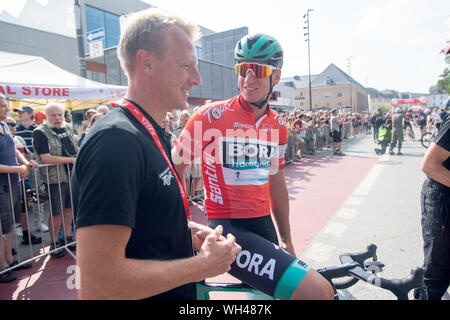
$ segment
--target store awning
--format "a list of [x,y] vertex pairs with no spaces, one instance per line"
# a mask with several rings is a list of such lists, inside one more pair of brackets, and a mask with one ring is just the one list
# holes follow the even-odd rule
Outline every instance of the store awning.
[[127,87],[109,85],[84,78],[69,72],[53,64],[41,57],[11,53],[0,51],[0,93],[13,101],[20,101],[21,104],[27,104],[39,109],[51,101],[56,101],[65,103],[73,110],[87,108],[125,97]]

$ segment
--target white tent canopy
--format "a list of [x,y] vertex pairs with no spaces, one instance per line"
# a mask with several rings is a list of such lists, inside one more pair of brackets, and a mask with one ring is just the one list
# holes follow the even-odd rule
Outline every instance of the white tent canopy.
[[[11,53],[0,51],[0,93],[13,100],[24,99],[31,101],[37,99],[52,100],[100,100],[107,101],[119,99],[124,97],[126,93],[127,87],[121,86],[114,86],[90,80],[71,73],[58,67],[41,57]],[[43,103],[36,102],[38,105]]]

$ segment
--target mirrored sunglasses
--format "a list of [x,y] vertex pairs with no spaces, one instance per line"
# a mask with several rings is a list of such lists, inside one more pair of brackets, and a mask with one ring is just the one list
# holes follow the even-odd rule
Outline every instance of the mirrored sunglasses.
[[258,78],[262,78],[270,76],[276,68],[272,66],[255,63],[239,63],[241,64],[236,64],[235,67],[236,74],[240,76],[245,77],[247,76],[249,70],[251,70],[255,77]]

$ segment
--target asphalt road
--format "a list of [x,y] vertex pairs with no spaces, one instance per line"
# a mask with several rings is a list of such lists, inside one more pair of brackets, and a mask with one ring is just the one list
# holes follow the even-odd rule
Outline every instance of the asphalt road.
[[[423,261],[421,226],[420,193],[425,176],[420,169],[421,162],[426,151],[419,142],[411,141],[405,141],[402,150],[403,155],[376,155],[374,151],[375,145],[371,136],[364,135],[344,142],[343,151],[347,157],[366,159],[371,158],[377,158],[376,162],[358,186],[345,200],[338,210],[311,242],[301,255],[302,260],[317,268],[339,264],[338,255],[345,252],[356,252],[364,250],[369,244],[375,244],[378,248],[377,252],[378,260],[385,264],[384,271],[378,275],[388,279],[407,277],[412,269],[421,265]],[[360,281],[354,286],[340,292],[341,299],[376,300],[386,300],[395,299],[394,295],[387,291]]]

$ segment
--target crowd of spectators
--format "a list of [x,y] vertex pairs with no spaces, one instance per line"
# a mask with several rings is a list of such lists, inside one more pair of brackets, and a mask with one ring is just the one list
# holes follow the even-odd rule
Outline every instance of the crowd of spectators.
[[[65,251],[58,248],[75,242],[72,233],[72,214],[69,181],[71,167],[75,160],[79,146],[90,127],[102,116],[110,110],[108,106],[100,106],[95,109],[90,109],[85,113],[86,119],[80,128],[73,128],[71,113],[61,104],[51,103],[47,105],[41,117],[37,120],[35,111],[32,107],[24,106],[10,110],[5,96],[0,96],[2,116],[2,133],[1,138],[6,141],[1,147],[1,155],[17,153],[17,157],[1,158],[0,164],[2,168],[0,187],[8,192],[0,200],[0,207],[2,231],[2,236],[0,243],[0,271],[18,264],[17,258],[20,253],[15,248],[18,244],[28,246],[36,244],[44,244],[42,237],[31,231],[49,232],[51,257],[61,257],[65,255]],[[12,270],[0,273],[0,283],[14,281],[16,277]],[[20,124],[12,117],[6,116],[11,111],[15,112]],[[32,267],[31,263],[21,264],[15,269]],[[44,201],[48,204],[49,212],[44,214]],[[13,239],[17,239],[20,242],[13,246]],[[18,164],[24,162],[28,163],[26,167]],[[18,169],[22,170],[19,177],[16,173]],[[36,170],[37,166],[41,164],[41,170]],[[73,244],[68,248],[75,249]],[[14,222],[16,226],[10,227]]]
[[[332,132],[331,128],[332,110],[308,111],[293,110],[280,113],[287,121],[289,135],[288,144],[286,155],[286,163],[300,161],[301,158],[310,156],[315,154],[318,150],[326,148],[332,148],[333,140]],[[371,113],[361,113],[343,112],[335,112],[338,129],[341,139],[349,139],[363,133],[368,135],[371,131],[372,126],[370,122]],[[339,150],[332,155],[344,155]]]
[[[394,112],[383,113],[379,110],[373,113],[363,112],[359,113],[343,111],[339,109],[314,111],[295,110],[280,113],[285,119],[288,129],[288,143],[285,156],[287,164],[294,162],[300,162],[302,158],[314,156],[318,151],[325,149],[332,149],[332,155],[343,156],[340,145],[334,137],[338,135],[341,141],[363,135],[373,134],[374,143],[381,145],[381,149],[374,149],[377,154],[385,153],[390,143],[392,153],[392,120],[395,114],[401,114],[401,122],[404,129],[415,124],[423,132],[427,126],[432,124],[439,125],[441,116],[447,110],[426,110],[420,109],[403,112],[398,109]],[[50,119],[38,125],[34,121],[34,110],[26,105],[14,110],[18,116],[20,124],[10,117],[4,122],[10,126],[12,135],[16,141],[16,148],[26,155],[29,159],[37,159],[40,164],[46,163],[36,156],[36,145],[33,141],[34,131],[48,123]],[[66,109],[64,113],[64,123],[60,127],[65,129],[69,136],[73,135],[75,143],[74,150],[80,147],[87,133],[97,120],[110,111],[110,107],[103,105],[96,108],[88,109],[84,114],[85,119],[80,126],[73,126],[71,113]],[[203,201],[203,186],[200,159],[199,156],[185,172],[185,187],[191,203]],[[166,131],[173,146],[184,127],[198,107],[191,111],[188,109],[167,114],[162,126]],[[18,226],[15,233],[22,237],[22,245],[42,243],[42,239],[29,232],[23,209],[15,215]],[[36,215],[35,226],[39,231],[48,232],[49,228],[42,216],[37,214],[36,204],[30,210]],[[72,164],[77,153],[71,154],[64,153],[64,147],[62,156],[68,158]],[[50,232],[52,242],[56,242],[56,234]],[[51,256],[57,257],[63,255],[61,251],[57,252]],[[32,188],[30,182],[26,179],[26,188]],[[43,181],[32,181],[33,185],[36,186]],[[59,244],[52,244],[51,248],[56,249]],[[66,233],[70,235],[70,228],[66,227]],[[14,279],[12,275],[3,281]],[[27,201],[23,198],[22,209]],[[36,176],[32,174],[30,169],[29,178]],[[48,224],[54,224],[49,219]],[[70,242],[72,236],[68,236]]]

